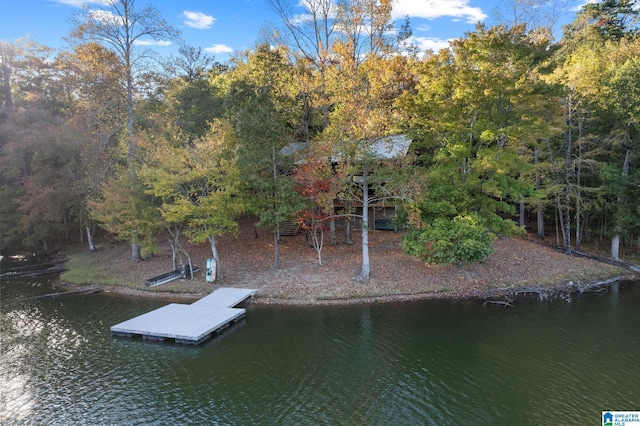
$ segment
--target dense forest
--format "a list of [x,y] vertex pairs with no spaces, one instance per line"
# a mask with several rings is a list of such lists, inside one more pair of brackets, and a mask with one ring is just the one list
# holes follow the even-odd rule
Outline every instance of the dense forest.
[[[335,244],[336,223],[348,233],[357,228],[362,240],[362,267],[358,280],[369,278],[368,239],[371,208],[390,208],[396,221],[408,228],[402,245],[406,252],[430,262],[479,261],[491,253],[491,240],[497,235],[532,234],[572,251],[587,243],[610,247],[610,257],[618,259],[621,247],[640,245],[640,5],[634,0],[608,0],[583,6],[557,41],[545,23],[555,21],[541,9],[515,0],[513,18],[491,28],[481,25],[439,52],[421,52],[412,43],[409,19],[401,28],[393,28],[390,0],[304,0],[310,19],[297,19],[286,0],[270,0],[282,20],[282,27],[223,65],[199,49],[182,44],[176,56],[161,58],[134,42],[142,37],[180,42],[179,34],[151,7],[137,9],[133,0],[106,0],[114,19],[104,20],[87,10],[74,17],[69,50],[57,52],[30,39],[0,40],[0,250],[47,250],[70,241],[82,241],[95,251],[94,236],[105,232],[131,243],[133,262],[153,253],[159,235],[166,234],[176,255],[184,250],[182,240],[210,245],[212,258],[218,259],[217,236],[237,232],[239,217],[250,214],[273,233],[277,269],[279,236],[287,223],[303,223],[320,255],[323,239]],[[405,140],[411,143],[399,153],[395,145]]]

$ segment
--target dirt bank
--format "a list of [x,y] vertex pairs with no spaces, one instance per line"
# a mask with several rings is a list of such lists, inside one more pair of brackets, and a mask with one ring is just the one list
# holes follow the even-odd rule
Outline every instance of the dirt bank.
[[76,285],[104,285],[106,291],[149,297],[179,298],[189,300],[201,297],[220,287],[241,287],[258,289],[252,303],[295,304],[327,304],[437,298],[486,297],[530,287],[555,288],[565,286],[570,282],[581,285],[629,273],[623,269],[596,261],[579,257],[572,257],[522,238],[503,238],[495,241],[495,251],[485,263],[458,265],[428,265],[404,255],[400,247],[402,233],[389,231],[370,231],[371,280],[366,283],[358,283],[353,279],[360,270],[361,252],[359,233],[354,234],[354,245],[346,245],[341,239],[336,246],[326,245],[322,253],[323,265],[318,265],[316,252],[302,234],[292,237],[284,237],[280,249],[280,270],[274,271],[273,237],[265,231],[255,233],[252,226],[243,225],[239,236],[223,236],[218,241],[222,273],[215,283],[206,283],[204,271],[206,259],[211,257],[208,244],[187,247],[193,263],[201,268],[193,280],[178,280],[152,288],[144,286],[144,280],[171,270],[170,251],[166,243],[160,246],[160,253],[141,262],[130,263],[130,246],[125,243],[103,242],[96,253],[72,253],[69,265],[72,274],[63,276],[64,280]]

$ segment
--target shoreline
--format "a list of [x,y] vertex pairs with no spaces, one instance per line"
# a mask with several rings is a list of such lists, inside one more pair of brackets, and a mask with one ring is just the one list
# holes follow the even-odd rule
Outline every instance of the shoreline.
[[[364,297],[351,297],[336,299],[298,299],[267,297],[260,297],[258,292],[244,303],[252,305],[287,306],[346,306],[350,305],[411,302],[429,300],[439,300],[455,302],[460,301],[478,300],[508,306],[517,298],[536,296],[540,300],[555,299],[577,294],[594,293],[601,292],[612,285],[627,281],[638,280],[639,276],[634,274],[612,276],[607,279],[592,280],[586,283],[570,281],[560,284],[542,287],[528,286],[479,290],[462,294],[458,292],[441,292],[435,293],[399,294]],[[205,296],[210,293],[183,293],[152,291],[116,286],[99,286],[101,292],[119,296],[174,301],[185,301],[191,303]],[[73,284],[58,280],[60,287],[66,289],[81,290],[85,288],[95,288],[95,286]]]
[[545,297],[588,289],[607,281],[627,278],[638,279],[639,274],[598,259],[567,255],[555,249],[524,238],[515,237],[498,239],[494,243],[494,253],[483,263],[438,265],[428,264],[404,254],[401,248],[402,232],[370,231],[371,278],[365,284],[354,281],[361,263],[359,235],[354,235],[354,245],[348,245],[343,242],[324,248],[322,266],[317,263],[317,254],[302,234],[285,239],[279,246],[281,268],[273,270],[273,242],[269,234],[258,235],[248,225],[236,236],[224,236],[219,239],[222,273],[214,283],[206,282],[202,266],[211,253],[207,244],[187,246],[194,265],[201,268],[193,279],[180,279],[154,287],[145,287],[145,280],[171,270],[171,251],[165,246],[154,256],[137,263],[129,262],[130,248],[126,242],[104,241],[93,254],[85,251],[83,247],[70,248],[67,265],[68,271],[59,277],[60,286],[100,286],[106,292],[125,296],[192,301],[205,296],[220,287],[251,288],[258,292],[251,299],[251,304],[313,306],[395,302],[431,299],[468,300],[504,299],[527,293]]

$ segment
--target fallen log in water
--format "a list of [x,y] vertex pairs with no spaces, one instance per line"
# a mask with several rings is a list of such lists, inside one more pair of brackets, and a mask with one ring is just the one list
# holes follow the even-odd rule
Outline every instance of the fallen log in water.
[[489,304],[498,305],[505,307],[513,307],[513,300],[488,300],[483,303],[483,307],[485,307]]
[[586,283],[570,281],[561,286],[549,287],[539,287],[499,288],[495,290],[495,296],[490,296],[483,304],[483,308],[490,304],[500,305],[506,307],[512,307],[515,297],[533,294],[537,295],[539,301],[559,299],[570,301],[572,295],[576,293],[594,293],[607,292],[612,285],[618,283],[623,278],[619,276],[604,280]]
[[615,277],[610,279],[596,282],[585,285],[580,284],[576,285],[576,290],[581,293],[594,292],[606,292],[611,285],[620,281],[620,277]]
[[25,299],[26,300],[36,300],[40,299],[57,297],[62,296],[80,294],[92,294],[102,292],[103,288],[99,286],[91,287],[62,292],[53,293],[36,296]]
[[22,266],[5,269],[0,274],[0,278],[23,277],[27,277],[58,273],[66,271],[65,263],[68,259],[64,258],[55,261],[41,264],[29,265]]

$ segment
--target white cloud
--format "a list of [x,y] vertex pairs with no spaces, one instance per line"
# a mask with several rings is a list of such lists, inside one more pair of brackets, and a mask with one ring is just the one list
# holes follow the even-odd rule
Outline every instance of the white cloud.
[[185,25],[197,29],[209,29],[216,19],[213,16],[207,15],[201,12],[189,11],[185,11],[181,14],[185,20],[184,21]]
[[222,44],[214,44],[213,46],[205,48],[204,49],[205,52],[210,53],[216,54],[219,53],[229,53],[234,52],[232,48],[226,45]]
[[593,4],[598,3],[598,0],[585,0],[587,1],[582,1],[581,3],[570,9],[573,12],[577,12],[581,11],[584,6],[588,4]]
[[137,40],[133,42],[135,45],[146,46],[167,46],[173,44],[169,41],[159,40],[158,41],[152,40]]
[[107,5],[106,1],[102,0],[50,0],[51,2],[79,8],[86,4],[96,4],[105,6]]
[[411,18],[437,19],[438,18],[449,17],[460,20],[464,20],[468,23],[473,24],[483,21],[489,16],[479,8],[469,6],[469,0],[399,0],[393,5],[392,16],[393,19],[401,19],[408,15]]
[[428,37],[412,37],[410,41],[413,43],[415,43],[422,52],[429,50],[436,52],[444,48],[450,48],[450,40],[444,40],[436,38]]
[[110,11],[104,10],[90,10],[89,13],[89,17],[93,20],[107,24],[116,25],[123,25],[123,20],[121,16],[117,16]]

